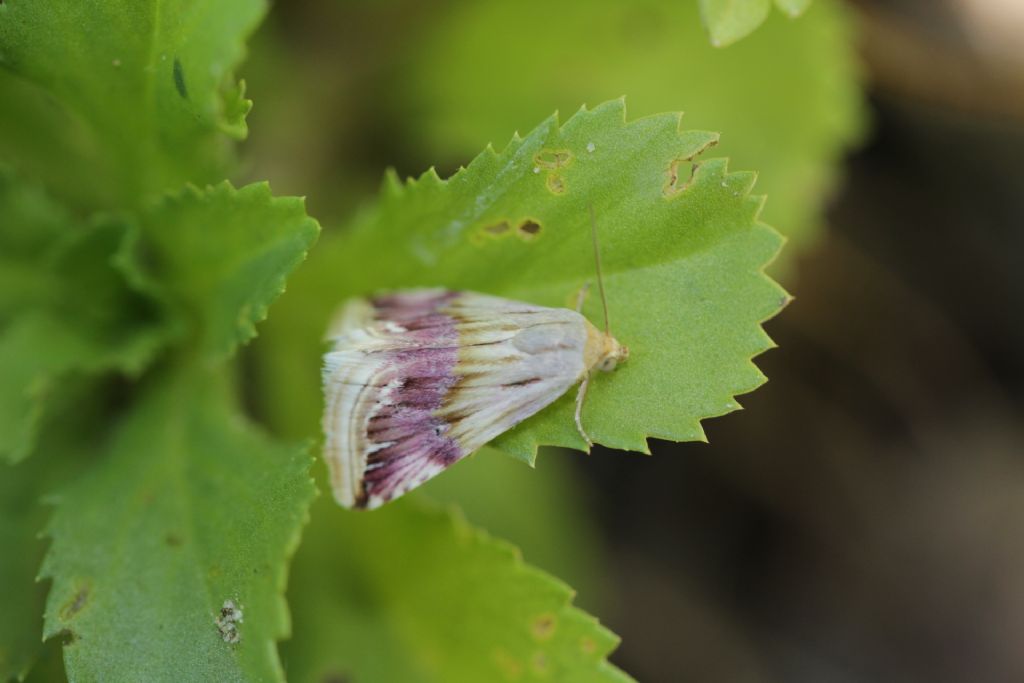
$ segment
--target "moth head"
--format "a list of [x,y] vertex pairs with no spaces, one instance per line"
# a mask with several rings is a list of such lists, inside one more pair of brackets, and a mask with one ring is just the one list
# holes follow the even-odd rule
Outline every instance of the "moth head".
[[623,362],[628,359],[629,353],[629,348],[619,343],[615,338],[608,334],[603,334],[603,348],[601,356],[597,364],[597,368],[602,371],[607,372],[613,371],[619,363]]

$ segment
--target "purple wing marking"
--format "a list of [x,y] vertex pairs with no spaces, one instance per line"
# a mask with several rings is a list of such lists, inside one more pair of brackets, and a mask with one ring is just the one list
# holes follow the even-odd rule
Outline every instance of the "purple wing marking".
[[457,379],[454,373],[458,358],[458,336],[455,319],[439,310],[458,295],[448,291],[423,291],[392,294],[373,298],[374,321],[365,332],[392,343],[385,348],[367,352],[378,368],[359,403],[365,407],[365,435],[366,463],[361,486],[355,501],[356,507],[366,507],[385,502],[416,486],[465,455],[456,441],[445,436],[449,423],[435,415]]

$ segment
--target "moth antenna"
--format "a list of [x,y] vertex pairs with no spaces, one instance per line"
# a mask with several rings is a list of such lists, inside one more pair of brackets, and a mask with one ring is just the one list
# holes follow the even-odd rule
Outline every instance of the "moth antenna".
[[597,232],[597,226],[595,212],[592,204],[588,205],[591,222],[591,231],[593,246],[596,273],[599,291],[603,309],[605,333],[610,335],[610,323],[601,267],[601,263]]

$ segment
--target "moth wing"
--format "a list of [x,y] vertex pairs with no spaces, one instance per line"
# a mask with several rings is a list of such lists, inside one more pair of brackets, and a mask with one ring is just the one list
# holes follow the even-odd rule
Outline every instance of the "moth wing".
[[458,370],[460,380],[449,394],[445,405],[439,412],[450,425],[450,435],[471,453],[555,401],[581,380],[587,369],[583,363],[588,323],[579,313],[563,308],[547,308],[479,294],[466,293],[451,305],[460,320],[460,359]]
[[479,294],[438,290],[409,290],[345,306],[358,314],[348,315],[349,324],[333,329],[334,349],[325,356],[325,452],[336,500],[348,507],[376,507],[414,488],[556,400],[585,375],[583,352],[588,333],[586,320],[572,310],[547,308]]

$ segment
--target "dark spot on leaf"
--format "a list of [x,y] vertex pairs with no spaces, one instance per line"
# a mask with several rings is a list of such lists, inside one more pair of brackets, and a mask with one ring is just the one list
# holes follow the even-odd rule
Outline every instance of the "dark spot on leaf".
[[167,546],[174,547],[178,547],[182,545],[182,538],[178,535],[172,532],[165,535],[165,542]]
[[321,677],[320,683],[354,683],[354,678],[350,675],[345,673],[329,672]]
[[541,232],[542,226],[534,220],[526,220],[518,226],[518,232],[519,236],[525,239],[533,239]]
[[484,231],[490,235],[499,236],[505,234],[510,230],[510,224],[506,221],[501,221],[501,222],[484,227]]
[[580,647],[584,654],[590,655],[595,653],[597,649],[597,644],[592,638],[588,637],[583,637],[580,641]]
[[90,594],[90,584],[81,582],[72,599],[61,608],[60,615],[63,621],[67,621],[71,619],[84,608],[88,601]]
[[531,629],[533,636],[538,640],[545,640],[551,637],[555,631],[556,619],[554,615],[550,613],[546,613],[537,617],[532,624]]
[[188,95],[182,65],[179,59],[176,57],[173,63],[173,79],[177,91],[182,98],[187,99]]

